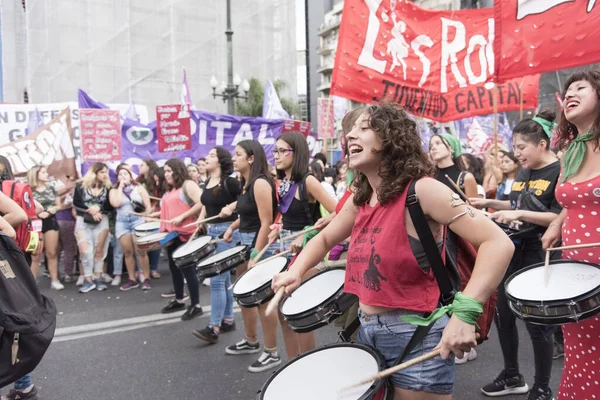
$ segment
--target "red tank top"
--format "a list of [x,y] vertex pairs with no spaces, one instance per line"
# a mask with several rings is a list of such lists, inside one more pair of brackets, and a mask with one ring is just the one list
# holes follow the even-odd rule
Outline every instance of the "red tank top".
[[420,267],[411,250],[405,223],[406,209],[405,205],[408,189],[408,184],[407,189],[398,197],[384,206],[378,203],[373,207],[367,204],[360,207],[353,227],[348,254],[344,290],[349,293],[356,294],[361,302],[367,305],[424,312],[430,312],[438,306],[440,292],[432,270],[427,273]]
[[335,212],[336,210],[336,214],[339,214],[343,208],[343,207],[348,199],[352,194],[352,192],[351,191],[347,189],[337,204],[336,207]]
[[[189,205],[181,199],[182,195],[182,188],[176,190],[172,190],[164,195],[161,202],[160,219],[165,220],[170,220],[178,216],[191,209]],[[162,222],[160,224],[160,232],[177,232],[181,235],[179,237],[182,241],[186,242],[195,230],[194,226],[183,228],[183,226],[194,222],[195,218],[189,217],[184,220],[181,225],[177,226],[170,223]]]

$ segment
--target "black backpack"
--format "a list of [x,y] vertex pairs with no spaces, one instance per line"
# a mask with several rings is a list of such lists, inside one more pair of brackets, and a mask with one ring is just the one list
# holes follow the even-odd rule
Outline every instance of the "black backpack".
[[35,369],[41,360],[53,339],[56,326],[56,310],[54,302],[40,293],[25,257],[14,241],[4,234],[0,232],[0,387],[5,387]]

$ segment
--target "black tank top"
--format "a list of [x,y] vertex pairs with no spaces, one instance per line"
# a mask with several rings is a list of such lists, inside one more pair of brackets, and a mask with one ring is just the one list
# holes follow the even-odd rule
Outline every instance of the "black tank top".
[[[201,200],[206,209],[206,217],[208,218],[216,216],[221,212],[222,208],[236,201],[241,191],[239,182],[234,178],[229,177],[219,183],[221,184],[209,189],[205,188],[202,193]],[[237,219],[237,214],[233,213],[229,218],[218,218],[212,221],[212,223],[232,222]]]
[[[282,213],[282,227],[284,230],[295,231],[303,230],[307,225],[313,225],[315,221],[307,214],[306,209],[302,202],[296,198],[294,198],[286,213]],[[317,204],[315,203],[308,203],[310,215],[314,215],[314,211]]]
[[[237,205],[237,209],[240,219],[239,232],[258,232],[261,226],[260,219],[254,193],[254,183],[259,179],[263,179],[268,182],[268,181],[264,176],[260,176],[255,179],[246,192],[239,195]],[[277,201],[275,185],[271,182],[272,192],[272,196],[273,218],[274,219],[277,213]]]

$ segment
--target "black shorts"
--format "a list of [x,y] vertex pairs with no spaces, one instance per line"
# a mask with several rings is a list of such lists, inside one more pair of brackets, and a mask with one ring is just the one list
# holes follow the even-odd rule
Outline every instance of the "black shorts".
[[59,227],[57,219],[55,215],[52,215],[42,220],[42,233],[46,233],[46,232],[54,230],[55,231],[59,231]]

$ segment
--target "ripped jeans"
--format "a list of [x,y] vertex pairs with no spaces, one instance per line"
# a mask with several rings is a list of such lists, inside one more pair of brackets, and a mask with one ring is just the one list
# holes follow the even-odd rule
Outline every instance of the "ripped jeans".
[[[78,216],[76,219],[75,234],[79,248],[82,265],[85,277],[91,277],[94,272],[100,275],[103,271],[104,261],[107,255],[109,242],[108,233],[108,218],[106,215],[99,224],[89,224],[84,222],[83,217]],[[104,240],[102,243],[100,239],[105,231]],[[100,248],[97,246],[103,246]]]

